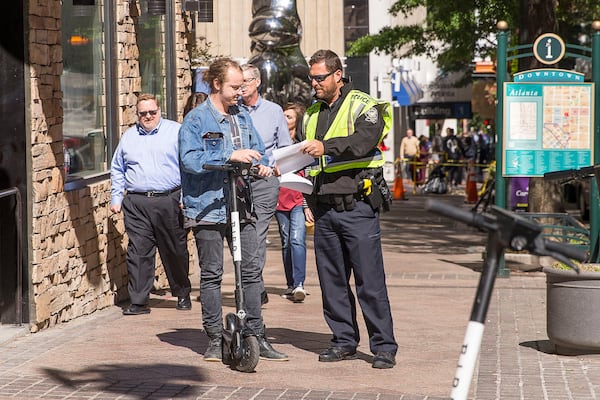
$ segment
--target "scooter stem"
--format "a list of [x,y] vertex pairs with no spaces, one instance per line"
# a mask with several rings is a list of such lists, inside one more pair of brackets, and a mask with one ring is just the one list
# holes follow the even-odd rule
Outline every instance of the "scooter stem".
[[484,326],[487,313],[499,264],[499,260],[505,249],[499,236],[502,231],[489,231],[486,249],[486,258],[480,278],[470,318],[466,331],[452,386],[451,400],[466,400],[468,397],[469,390],[480,349],[484,330]]
[[246,315],[244,297],[242,286],[242,277],[241,264],[242,260],[241,243],[241,232],[237,196],[237,177],[233,170],[229,172],[231,196],[230,208],[232,248],[232,253],[234,266],[235,286],[236,316],[237,315],[240,321],[240,325],[244,325]]

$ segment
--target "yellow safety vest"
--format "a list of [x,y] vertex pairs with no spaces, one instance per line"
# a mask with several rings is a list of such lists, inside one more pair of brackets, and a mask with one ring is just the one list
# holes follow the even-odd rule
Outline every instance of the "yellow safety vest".
[[[346,137],[354,133],[354,123],[359,117],[375,106],[382,105],[377,112],[381,112],[384,122],[384,128],[379,139],[378,144],[384,139],[391,129],[392,125],[392,110],[390,102],[380,101],[358,90],[351,90],[344,100],[333,122],[328,129],[323,139],[324,140],[337,137]],[[311,167],[310,176],[317,176],[321,171],[329,173],[352,169],[377,168],[383,166],[385,162],[381,151],[378,148],[375,153],[371,156],[359,159],[347,160],[338,160],[326,155],[320,157],[318,166]],[[307,140],[315,139],[316,129],[319,113],[320,105],[317,103],[307,109],[303,120],[304,130]]]

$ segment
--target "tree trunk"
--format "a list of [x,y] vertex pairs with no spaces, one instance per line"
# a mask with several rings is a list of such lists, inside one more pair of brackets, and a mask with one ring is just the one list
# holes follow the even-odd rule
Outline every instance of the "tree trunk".
[[[521,29],[519,33],[519,44],[532,44],[538,36],[544,33],[558,31],[558,22],[555,14],[555,10],[557,5],[557,0],[521,0]],[[561,189],[559,184],[542,179],[544,178],[534,177],[530,178],[529,189],[529,211],[534,212],[562,212],[563,208],[561,198]],[[533,56],[520,59],[519,64],[519,71],[541,68],[540,64]]]
[[[521,0],[520,23],[521,29],[519,33],[519,44],[532,44],[539,35],[545,33],[558,31],[558,23],[555,12],[557,4],[557,0]],[[519,70],[522,71],[541,67],[539,63],[533,56],[520,59],[519,66]]]
[[548,213],[565,212],[562,200],[561,189],[560,185],[551,181],[548,181],[543,178],[530,178],[529,183],[529,212]]

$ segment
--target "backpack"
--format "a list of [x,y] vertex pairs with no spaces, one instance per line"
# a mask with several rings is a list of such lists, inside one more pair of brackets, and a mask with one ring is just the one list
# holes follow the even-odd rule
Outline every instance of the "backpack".
[[445,194],[447,191],[447,184],[445,178],[442,176],[436,176],[432,178],[423,186],[422,191],[424,193],[441,194]]
[[472,137],[468,137],[465,139],[464,146],[464,155],[466,159],[475,159],[477,151],[476,144]]
[[460,148],[456,136],[451,136],[446,140],[445,144],[449,159],[459,159],[460,157]]

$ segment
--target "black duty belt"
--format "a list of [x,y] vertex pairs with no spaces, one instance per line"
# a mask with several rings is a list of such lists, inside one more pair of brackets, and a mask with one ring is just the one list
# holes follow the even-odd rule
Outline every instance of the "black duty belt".
[[182,188],[179,186],[175,188],[167,191],[156,191],[136,192],[129,191],[126,193],[133,195],[141,195],[147,197],[156,197],[167,196],[180,190]]
[[[326,195],[317,195],[317,202],[319,203],[331,205],[340,204],[338,203],[343,202],[344,197],[349,195],[337,194],[328,194]],[[354,199],[358,201],[363,200],[363,198],[362,194],[358,193],[353,193],[355,194],[351,194],[351,195]]]

